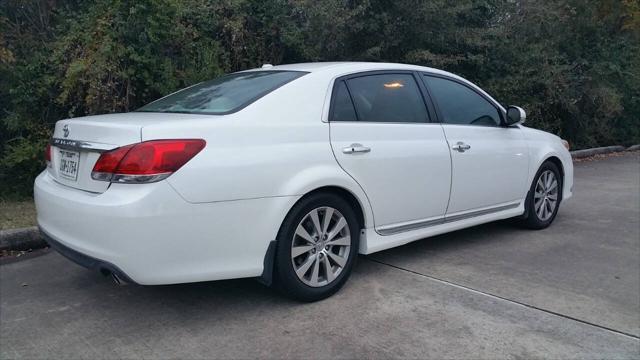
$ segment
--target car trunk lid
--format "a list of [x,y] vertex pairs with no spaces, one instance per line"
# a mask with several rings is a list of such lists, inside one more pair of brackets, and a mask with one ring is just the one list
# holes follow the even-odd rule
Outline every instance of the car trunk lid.
[[95,193],[101,193],[107,190],[111,183],[104,181],[99,181],[91,179],[91,172],[101,153],[122,146],[141,142],[141,133],[144,126],[175,121],[193,117],[193,115],[156,113],[133,112],[129,113],[90,116],[57,121],[51,143],[51,162],[48,172],[59,183],[74,188]]
[[102,152],[128,144],[140,142],[142,126],[134,121],[128,121],[119,116],[125,114],[113,114],[115,115],[95,116],[57,121],[51,143],[51,162],[48,172],[60,183],[67,186],[87,191],[98,193],[106,191],[109,186],[108,182],[92,180],[91,173],[94,165]]

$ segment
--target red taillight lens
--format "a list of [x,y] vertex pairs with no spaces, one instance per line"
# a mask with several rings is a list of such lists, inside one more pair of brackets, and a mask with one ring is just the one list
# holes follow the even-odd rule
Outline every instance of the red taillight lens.
[[130,149],[131,150],[135,145],[128,145],[112,150],[108,152],[102,153],[95,165],[94,164],[93,172],[104,173],[115,173],[118,165]]
[[92,174],[92,179],[116,182],[127,182],[142,183],[158,181],[167,177],[172,173],[176,171],[203,149],[206,143],[203,139],[185,139],[183,140],[154,140],[126,146],[103,153],[94,166]]
[[142,143],[135,145],[132,150],[128,152],[118,166],[116,173],[121,174],[144,175],[175,172],[194,156],[204,148],[205,140],[157,140]]
[[48,142],[45,149],[45,160],[48,166],[49,164],[50,166],[51,158],[51,146]]

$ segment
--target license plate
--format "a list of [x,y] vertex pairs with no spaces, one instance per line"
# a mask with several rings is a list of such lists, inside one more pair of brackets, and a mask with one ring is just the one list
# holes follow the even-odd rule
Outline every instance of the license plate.
[[59,175],[63,178],[74,181],[76,181],[78,172],[79,164],[79,152],[68,151],[64,150],[59,150],[60,155],[59,159]]

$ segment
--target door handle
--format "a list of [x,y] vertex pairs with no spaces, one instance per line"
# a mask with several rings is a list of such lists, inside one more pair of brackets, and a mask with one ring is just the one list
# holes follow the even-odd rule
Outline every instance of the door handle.
[[358,143],[354,143],[349,146],[342,149],[343,154],[363,153],[367,153],[371,151],[371,149]]
[[451,148],[454,150],[462,153],[470,149],[471,147],[470,145],[466,144],[463,142],[458,142]]

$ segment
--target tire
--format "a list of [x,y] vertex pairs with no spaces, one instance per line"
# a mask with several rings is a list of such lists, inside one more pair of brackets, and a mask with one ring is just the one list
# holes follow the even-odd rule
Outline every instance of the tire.
[[[310,302],[327,298],[339,290],[347,280],[356,261],[359,247],[359,234],[360,228],[354,211],[344,199],[331,193],[316,193],[302,199],[290,210],[283,223],[278,234],[276,251],[274,285],[286,295],[301,301]],[[324,222],[328,217],[329,223]]]
[[[520,220],[521,225],[527,228],[537,230],[547,228],[554,220],[557,214],[562,198],[562,193],[563,179],[560,171],[557,166],[553,162],[547,161],[541,165],[532,183],[525,202],[525,215]],[[551,176],[551,185],[545,185],[549,178]]]

